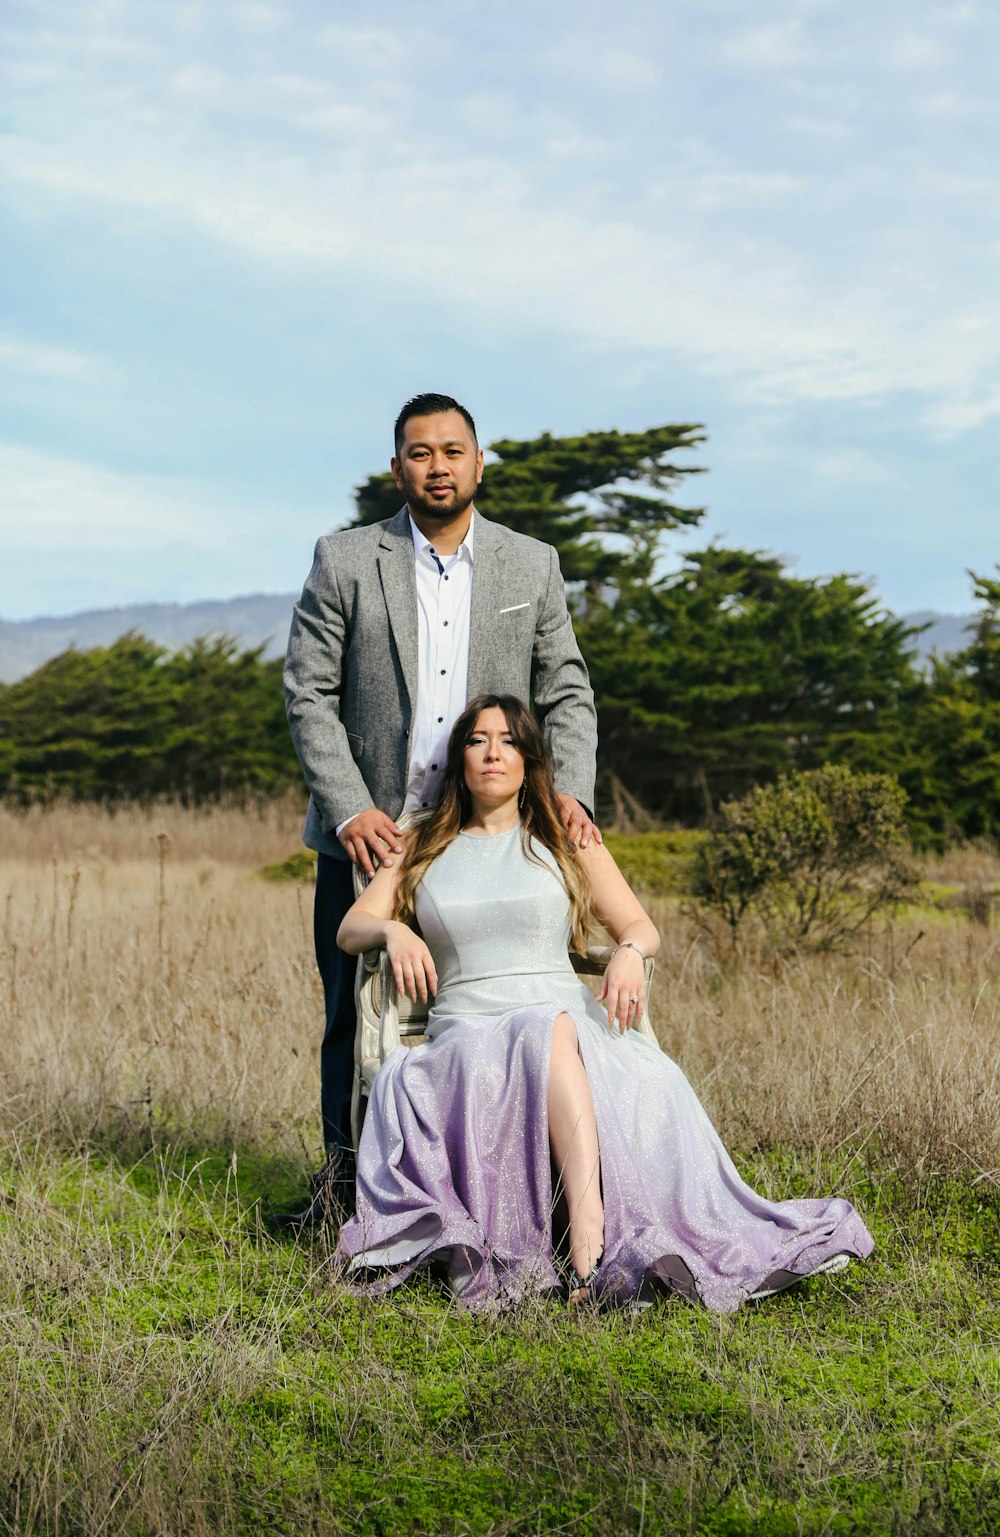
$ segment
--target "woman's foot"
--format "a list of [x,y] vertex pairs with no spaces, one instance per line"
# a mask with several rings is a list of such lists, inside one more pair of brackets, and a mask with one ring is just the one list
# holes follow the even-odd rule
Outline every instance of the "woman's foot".
[[582,1276],[573,1266],[570,1271],[568,1283],[568,1302],[570,1306],[583,1306],[594,1300],[596,1284],[603,1259],[603,1248],[593,1265]]

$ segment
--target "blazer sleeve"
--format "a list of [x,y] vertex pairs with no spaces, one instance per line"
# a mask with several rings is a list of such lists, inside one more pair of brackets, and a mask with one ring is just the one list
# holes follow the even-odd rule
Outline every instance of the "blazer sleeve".
[[539,612],[534,639],[532,666],[532,692],[536,710],[553,761],[555,785],[558,792],[571,794],[587,808],[593,808],[596,776],[597,716],[588,671],[577,642],[566,602],[564,584],[556,550],[549,546],[549,567],[546,591]]
[[317,541],[313,565],[293,612],[283,676],[287,716],[294,746],[309,790],[319,814],[324,832],[332,833],[338,825],[373,806],[373,801],[353,756],[348,735],[340,717],[347,621],[329,538]]

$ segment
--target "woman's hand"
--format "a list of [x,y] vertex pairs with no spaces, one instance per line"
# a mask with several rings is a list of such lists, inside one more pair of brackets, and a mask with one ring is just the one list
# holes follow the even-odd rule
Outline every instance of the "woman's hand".
[[617,1029],[623,1034],[641,1018],[644,1002],[645,980],[643,959],[636,949],[624,947],[616,950],[606,968],[597,1002],[607,1002],[609,1027],[613,1032]]
[[433,959],[430,951],[424,940],[405,924],[392,920],[387,926],[385,942],[385,948],[392,968],[397,990],[415,1002],[419,996],[421,1002],[427,1003],[429,993],[437,994],[437,977]]

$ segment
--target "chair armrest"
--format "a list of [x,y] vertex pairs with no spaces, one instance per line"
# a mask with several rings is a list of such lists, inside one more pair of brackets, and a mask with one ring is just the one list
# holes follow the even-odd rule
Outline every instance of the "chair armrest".
[[388,1054],[401,1044],[399,1014],[399,1000],[391,965],[387,955],[383,950],[380,954],[379,980],[380,988],[379,1061],[384,1062]]
[[581,975],[602,975],[608,964],[613,953],[613,947],[600,945],[590,945],[585,952],[570,951],[570,957],[574,970]]
[[[584,976],[602,976],[615,950],[614,946],[590,945],[585,953],[571,952],[571,961],[576,974]],[[644,981],[644,997],[642,1014],[633,1028],[653,1041],[659,1044],[649,1016],[649,1006],[656,963],[652,957],[645,957],[643,961]]]

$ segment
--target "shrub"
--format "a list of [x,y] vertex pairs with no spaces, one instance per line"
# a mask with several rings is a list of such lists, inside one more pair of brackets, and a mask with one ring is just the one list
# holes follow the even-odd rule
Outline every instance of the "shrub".
[[282,861],[266,864],[259,869],[258,874],[265,879],[274,882],[288,881],[314,884],[316,880],[317,856],[314,851],[306,849],[295,852]]
[[703,907],[724,917],[735,945],[740,926],[750,914],[759,920],[769,941],[783,953],[803,949],[826,951],[844,947],[868,919],[902,901],[914,888],[917,877],[909,859],[903,817],[906,795],[892,775],[855,773],[843,766],[826,765],[820,769],[783,777],[722,806],[715,827],[696,855],[694,893]]

